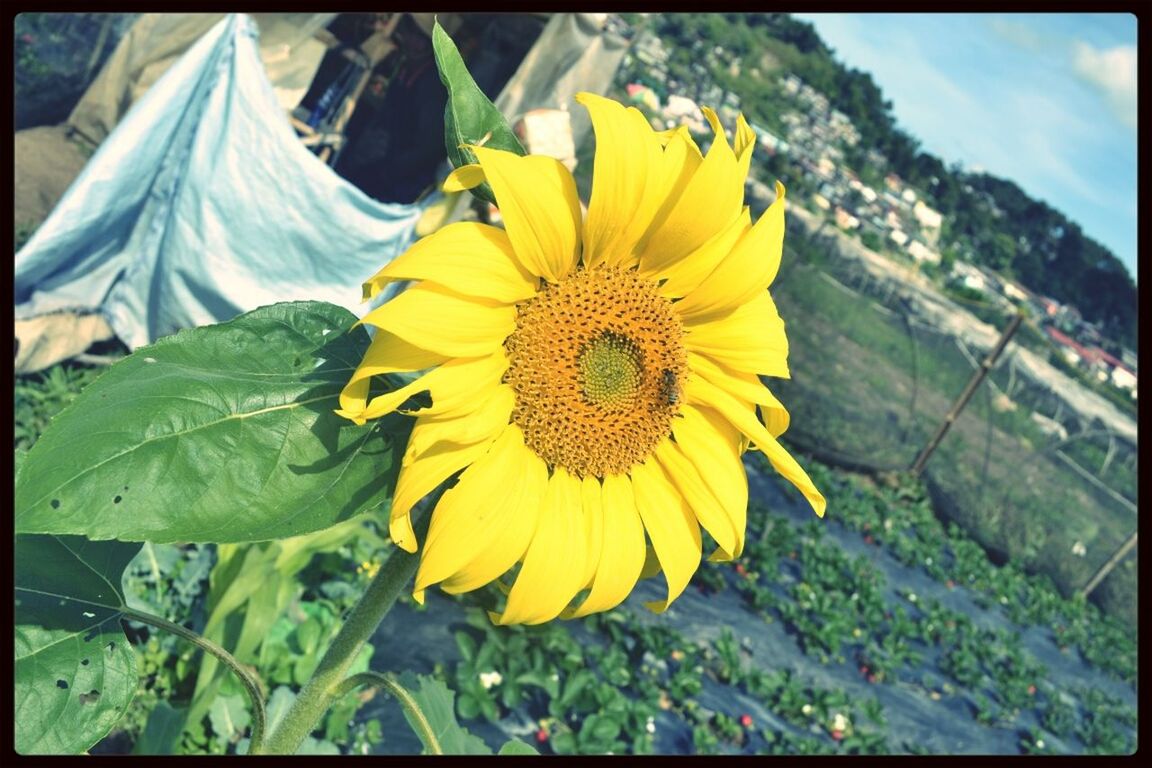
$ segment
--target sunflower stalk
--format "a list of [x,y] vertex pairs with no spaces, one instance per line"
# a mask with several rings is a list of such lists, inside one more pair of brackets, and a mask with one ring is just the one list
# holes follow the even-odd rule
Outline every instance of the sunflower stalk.
[[[348,669],[359,654],[361,648],[372,636],[403,590],[410,584],[419,564],[419,555],[396,547],[382,566],[350,613],[311,677],[306,683],[281,721],[268,737],[261,754],[294,754],[317,726],[324,714],[338,697],[347,691],[346,682]],[[413,511],[413,519],[425,517],[418,511]]]

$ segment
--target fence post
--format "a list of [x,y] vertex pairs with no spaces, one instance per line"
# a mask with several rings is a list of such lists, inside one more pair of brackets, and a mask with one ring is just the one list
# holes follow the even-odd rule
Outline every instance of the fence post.
[[1018,329],[1024,317],[1023,312],[1018,312],[1005,329],[1000,338],[975,372],[939,427],[936,433],[916,459],[909,471],[914,475],[919,475],[923,470],[924,466],[971,398],[981,383],[985,379],[1009,341]]
[[1078,592],[1081,596],[1087,598],[1090,594],[1111,572],[1123,558],[1137,543],[1137,532],[1133,532],[1129,539],[1101,567],[1085,586],[1081,588]]

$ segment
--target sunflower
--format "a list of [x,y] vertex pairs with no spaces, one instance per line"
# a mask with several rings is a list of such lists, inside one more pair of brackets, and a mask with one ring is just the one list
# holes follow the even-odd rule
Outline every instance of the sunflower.
[[[668,595],[647,607],[661,612],[681,594],[701,561],[703,529],[717,545],[710,558],[728,561],[742,553],[749,486],[740,454],[752,445],[823,514],[825,501],[802,468],[777,441],[790,416],[758,376],[787,377],[785,328],[768,290],[780,263],[784,230],[784,188],[776,184],[777,200],[753,223],[742,198],[755,136],[741,115],[731,146],[714,111],[703,110],[716,136],[703,155],[685,129],[654,132],[639,111],[585,92],[576,99],[589,110],[596,139],[591,200],[584,216],[570,172],[555,159],[473,146],[478,163],[457,168],[444,184],[447,191],[469,189],[486,180],[498,201],[505,229],[472,222],[453,223],[416,243],[363,285],[367,300],[392,281],[414,281],[405,291],[363,317],[377,331],[364,358],[341,394],[339,414],[359,424],[399,409],[422,391],[430,394],[431,405],[406,411],[416,417],[392,501],[389,532],[397,546],[414,553],[418,545],[409,514],[415,503],[460,471],[433,511],[413,591],[418,601],[432,584],[459,594],[500,579],[508,595],[499,623],[536,623],[608,610],[626,598],[639,579],[663,571]],[[423,372],[406,386],[369,398],[371,377],[398,372]]]

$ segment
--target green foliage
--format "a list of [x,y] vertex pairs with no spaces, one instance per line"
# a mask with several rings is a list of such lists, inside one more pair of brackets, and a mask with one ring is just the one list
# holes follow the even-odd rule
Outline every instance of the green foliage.
[[385,503],[395,479],[394,445],[405,438],[377,425],[359,427],[334,414],[340,391],[369,343],[363,329],[346,332],[356,318],[335,305],[301,302],[264,307],[227,323],[184,331],[142,348],[110,368],[50,425],[23,462],[16,484],[16,528],[23,533],[79,533],[94,538],[228,542],[277,538],[323,529]]
[[[527,154],[502,114],[482,92],[468,71],[454,43],[437,22],[434,26],[432,36],[434,53],[441,80],[448,90],[448,102],[445,109],[445,146],[448,158],[456,168],[477,162],[475,154],[467,145],[480,145],[512,152],[521,155]],[[496,202],[490,185],[486,182],[471,190],[474,195],[491,203]]]
[[882,250],[884,243],[879,233],[871,231],[862,231],[860,234],[860,240],[863,245],[870,250],[878,252]]
[[405,717],[424,744],[426,752],[453,755],[489,755],[493,752],[483,741],[460,726],[455,718],[454,703],[455,694],[441,681],[430,677],[407,674],[401,680],[418,706],[420,714],[429,726],[430,734],[425,730],[410,709],[405,708]]
[[92,542],[76,536],[17,535],[15,555],[15,696],[16,750],[23,754],[78,754],[88,749],[114,726],[130,704],[136,689],[137,660],[118,623],[125,604],[120,582],[124,570],[141,546],[118,542]]
[[16,378],[14,385],[14,445],[17,450],[27,451],[46,428],[53,417],[76,399],[82,389],[99,375],[104,369],[73,363],[64,363],[36,373]]

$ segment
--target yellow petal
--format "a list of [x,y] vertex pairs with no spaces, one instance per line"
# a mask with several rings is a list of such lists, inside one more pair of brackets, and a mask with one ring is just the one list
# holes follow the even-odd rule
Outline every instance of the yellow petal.
[[446,592],[454,594],[475,590],[499,578],[522,558],[536,529],[537,521],[548,485],[548,471],[543,461],[530,451],[522,463],[517,465],[521,470],[515,489],[508,494],[508,500],[493,520],[493,528],[500,538],[490,546],[473,546],[476,556],[439,586]]
[[[446,360],[444,355],[428,351],[385,331],[379,331],[371,342],[364,357],[340,395],[340,408],[335,412],[360,424],[365,423],[365,419],[377,417],[366,415],[367,403],[371,376],[390,373],[422,370],[440,364]],[[410,390],[400,402],[418,390]]]
[[784,411],[784,407],[780,402],[763,383],[756,374],[734,371],[723,364],[703,355],[689,351],[688,356],[689,368],[694,375],[701,375],[715,385],[742,400],[764,406],[770,411]]
[[580,617],[611,609],[623,601],[631,592],[640,576],[647,550],[643,525],[636,508],[631,481],[626,475],[609,475],[603,478],[600,505],[595,511],[601,518],[598,526],[600,533],[599,555],[589,593],[584,600],[569,616]]
[[776,183],[777,199],[734,247],[732,251],[697,288],[678,303],[677,309],[682,316],[689,319],[728,312],[752,300],[769,287],[778,270],[782,253],[784,233],[784,206],[785,194],[783,185]]
[[790,376],[787,365],[788,345],[784,324],[768,291],[762,291],[747,303],[741,305],[728,314],[710,317],[707,322],[689,321],[685,323],[684,345],[686,349],[708,356],[738,371],[785,378]]
[[635,262],[633,249],[650,224],[653,215],[662,201],[658,182],[661,172],[662,147],[659,139],[638,110],[591,93],[578,93],[575,99],[588,109],[596,138],[592,190],[584,226],[584,264],[591,266],[599,264],[630,266]]
[[512,246],[521,263],[532,275],[542,277],[551,282],[557,282],[575,268],[579,256],[581,219],[580,204],[572,174],[559,161],[549,157],[532,155],[521,157],[509,152],[481,147],[473,147],[497,201]]
[[421,591],[458,573],[486,548],[502,549],[501,556],[510,557],[512,564],[523,555],[523,548],[517,549],[516,528],[509,539],[504,539],[500,524],[509,523],[502,517],[507,514],[506,501],[519,508],[521,496],[529,494],[535,475],[544,470],[542,462],[519,464],[525,458],[522,432],[514,425],[510,425],[492,442],[488,451],[473,462],[461,475],[455,486],[445,492],[433,512],[415,583],[415,591]]
[[454,413],[447,416],[419,418],[409,440],[409,449],[416,457],[425,452],[434,444],[443,440],[459,444],[471,444],[482,440],[495,438],[509,422],[515,399],[512,389],[505,385],[497,385],[486,390],[476,391],[474,410]]
[[[741,435],[726,421],[712,410],[683,404],[680,411],[681,418],[674,420],[673,428],[676,444],[688,462],[699,470],[699,474],[714,496],[721,515],[727,518],[736,534],[736,543],[733,550],[716,552],[708,559],[713,560],[731,559],[740,555],[744,546],[748,500],[748,482],[741,458]],[[703,526],[711,532],[710,525],[700,518]]]
[[516,307],[476,298],[466,298],[438,286],[421,283],[407,289],[383,305],[372,311],[361,321],[394,334],[412,344],[447,357],[478,357],[490,354],[500,347],[515,328]]
[[339,397],[340,408],[333,411],[338,415],[353,421],[356,425],[363,425],[367,422],[364,413],[370,388],[370,378],[351,381],[343,388]]
[[699,526],[694,516],[657,462],[650,460],[632,467],[631,474],[637,509],[666,578],[668,590],[666,601],[645,603],[652,611],[661,612],[683,592],[700,563],[702,542]]
[[497,228],[472,222],[458,222],[449,225],[413,244],[409,249],[385,266],[363,286],[366,299],[375,296],[390,282],[406,280],[422,280],[445,287],[462,296],[477,297],[503,303],[515,303],[531,297],[537,292],[537,280],[521,267],[505,232]]
[[489,451],[492,440],[469,445],[441,442],[436,444],[417,461],[407,461],[402,464],[391,505],[389,526],[391,539],[400,547],[409,552],[416,552],[417,540],[411,523],[410,512],[415,504],[460,469],[471,464]]
[[[671,266],[728,227],[741,212],[744,198],[744,179],[738,162],[722,131],[718,130],[712,145],[703,160],[683,185],[668,192],[672,204],[665,216],[656,218],[652,232],[639,252],[640,266],[645,272],[664,273]],[[719,123],[713,123],[714,130],[719,129]]]
[[725,366],[693,352],[688,352],[689,366],[693,374],[702,376],[713,385],[742,401],[758,405],[765,425],[774,438],[786,432],[790,422],[790,417],[785,407],[772,393],[755,374],[735,372]]
[[742,548],[743,530],[737,530],[732,520],[702,476],[702,470],[706,470],[703,474],[713,471],[713,467],[697,467],[684,454],[680,444],[667,438],[658,444],[653,454],[700,524],[715,540],[724,559],[731,559],[736,552]]
[[684,388],[687,403],[704,405],[714,409],[750,440],[759,450],[763,451],[775,469],[797,487],[810,503],[818,516],[822,517],[827,503],[807,474],[775,438],[767,427],[756,418],[752,409],[746,404],[724,390],[710,383],[701,376],[691,376],[687,381]]
[[685,127],[682,126],[669,132],[660,161],[659,172],[650,177],[650,183],[655,182],[653,194],[657,208],[647,229],[635,249],[637,255],[644,250],[649,239],[655,234],[677,202],[681,193],[691,180],[704,160],[698,148]]
[[480,185],[486,179],[480,164],[467,164],[454,169],[448,176],[442,186],[444,192],[449,193],[466,191]]
[[744,170],[746,176],[751,157],[755,144],[756,136],[742,114],[739,114],[733,143],[735,153]]
[[[749,208],[745,207],[740,215],[733,219],[730,225],[679,261],[671,264],[662,264],[655,260],[648,262],[648,271],[642,267],[639,271],[640,276],[659,282],[658,292],[664,297],[672,299],[683,297],[696,289],[699,285],[731,251],[750,226]],[[650,271],[655,267],[662,271]]]
[[502,624],[537,624],[556,618],[568,605],[582,587],[587,543],[581,496],[581,482],[561,467],[556,467],[549,481],[538,523],[507,601],[505,609],[498,622]]
[[587,476],[581,480],[581,500],[585,525],[587,545],[584,576],[581,582],[583,588],[590,588],[593,583],[602,548],[603,532],[602,487],[599,478]]
[[427,387],[433,400],[430,406],[405,413],[417,416],[434,416],[461,415],[471,412],[477,405],[477,393],[499,384],[508,367],[507,358],[502,347],[492,354],[478,358],[455,358],[447,361],[426,377]]

